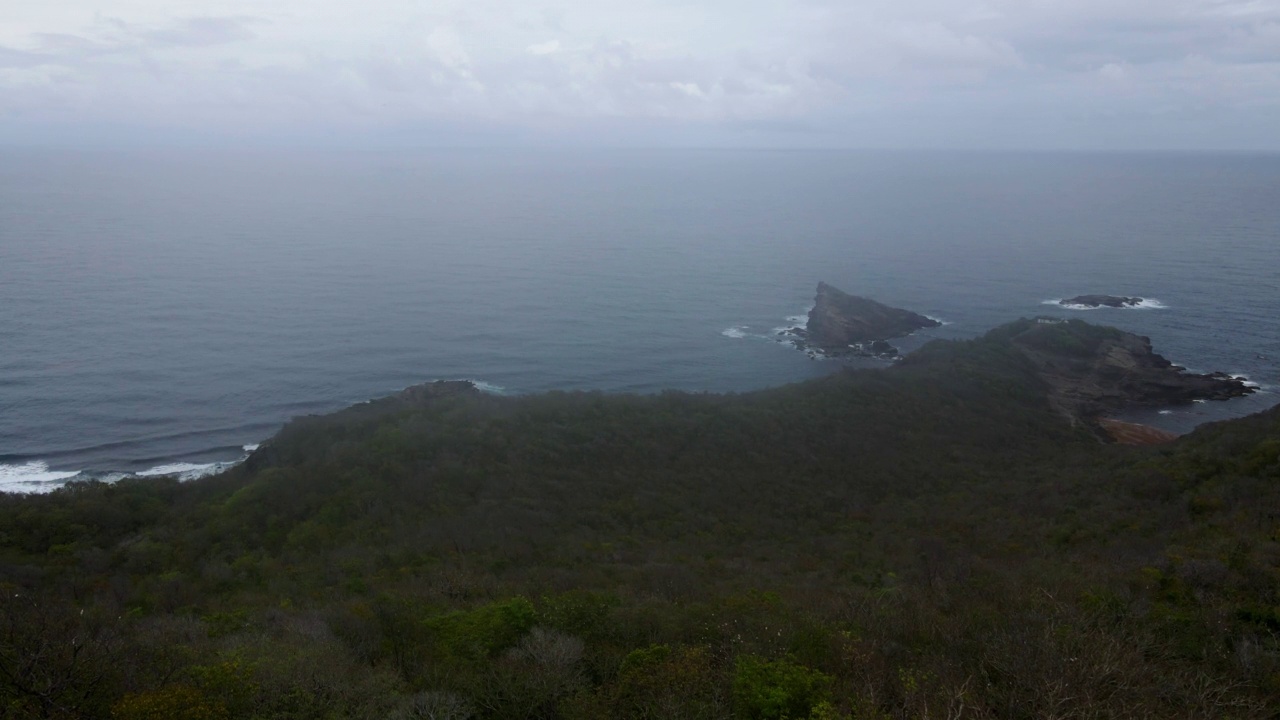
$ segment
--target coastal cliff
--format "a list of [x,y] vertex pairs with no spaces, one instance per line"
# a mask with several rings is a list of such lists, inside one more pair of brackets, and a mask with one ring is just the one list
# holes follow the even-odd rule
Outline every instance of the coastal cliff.
[[1202,374],[1190,373],[1154,352],[1149,338],[1109,327],[1091,325],[1077,320],[1065,321],[1043,319],[1018,321],[995,331],[1007,333],[1011,344],[1033,364],[1039,377],[1047,386],[1049,400],[1056,410],[1074,420],[1092,421],[1106,413],[1133,407],[1187,404],[1194,401],[1223,400],[1243,396],[1255,391],[1241,380],[1223,373]]

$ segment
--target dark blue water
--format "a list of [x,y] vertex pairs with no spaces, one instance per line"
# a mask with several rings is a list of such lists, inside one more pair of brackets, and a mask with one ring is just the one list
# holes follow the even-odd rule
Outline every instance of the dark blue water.
[[[187,469],[237,459],[294,415],[325,412],[435,378],[472,378],[509,394],[558,389],[741,391],[801,380],[835,369],[771,340],[772,330],[808,308],[817,280],[943,319],[949,324],[901,343],[907,350],[932,337],[970,337],[1011,319],[1037,314],[1081,316],[1151,336],[1158,351],[1189,368],[1242,373],[1265,387],[1256,397],[1134,416],[1176,430],[1274,405],[1280,354],[1280,155],[1080,155],[699,151],[324,153],[83,153],[0,150],[0,485],[14,490],[52,486],[72,473]],[[1085,292],[1135,294],[1157,299],[1164,308],[1073,313],[1042,302]]]

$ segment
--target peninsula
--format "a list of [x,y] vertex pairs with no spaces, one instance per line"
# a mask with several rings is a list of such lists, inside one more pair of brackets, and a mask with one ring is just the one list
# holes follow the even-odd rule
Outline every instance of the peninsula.
[[[1195,401],[1226,400],[1250,394],[1256,390],[1240,379],[1221,372],[1206,374],[1190,373],[1155,352],[1149,338],[1112,327],[1095,325],[1078,320],[1065,321],[1049,318],[1017,320],[989,332],[988,339],[1013,350],[1030,363],[1046,392],[1046,397],[1053,408],[1072,423],[1082,422],[1096,428],[1106,414],[1136,407],[1155,407],[1187,404]],[[907,361],[920,361],[914,355]]]

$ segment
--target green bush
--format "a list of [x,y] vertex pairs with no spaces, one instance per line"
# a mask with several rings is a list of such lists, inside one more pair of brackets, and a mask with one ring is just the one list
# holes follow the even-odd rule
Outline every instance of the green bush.
[[448,659],[466,662],[482,662],[502,651],[512,647],[533,628],[537,614],[532,603],[524,597],[517,597],[506,601],[492,603],[472,610],[455,612],[429,619],[425,622],[426,630],[440,653]]
[[815,708],[828,701],[831,681],[827,675],[786,660],[768,661],[755,656],[743,656],[738,658],[735,668],[733,682],[733,697],[735,709],[740,717],[752,720],[799,720],[810,718]]

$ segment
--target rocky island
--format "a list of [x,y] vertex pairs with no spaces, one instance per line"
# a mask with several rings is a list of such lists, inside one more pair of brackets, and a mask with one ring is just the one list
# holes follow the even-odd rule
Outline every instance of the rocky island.
[[1120,308],[1130,308],[1139,306],[1144,302],[1144,298],[1136,297],[1091,294],[1089,295],[1081,295],[1071,298],[1060,300],[1058,304],[1065,307],[1074,307],[1097,308],[1101,307]]
[[898,356],[898,351],[888,340],[909,335],[918,330],[942,325],[938,321],[908,310],[891,307],[867,298],[848,294],[824,282],[819,282],[813,309],[809,311],[806,326],[782,330],[779,334],[789,337],[796,347],[815,355],[834,356],[850,355],[891,359]]

